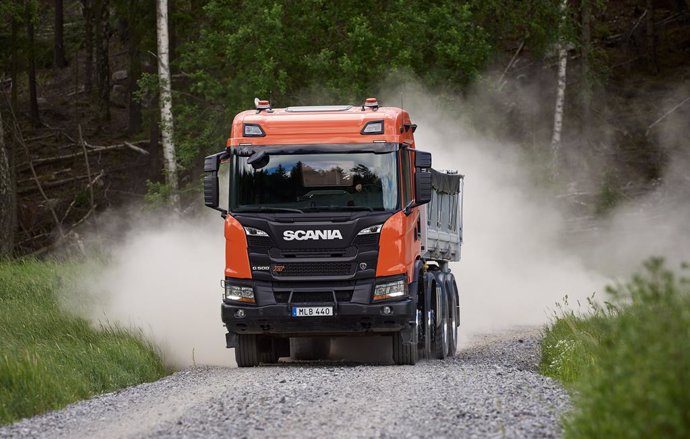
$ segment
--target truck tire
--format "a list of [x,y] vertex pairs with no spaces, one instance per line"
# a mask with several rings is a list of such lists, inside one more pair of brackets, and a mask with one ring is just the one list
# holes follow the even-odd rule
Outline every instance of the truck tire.
[[[432,330],[432,357],[439,359],[445,359],[449,350],[448,343],[449,329],[447,296],[442,282],[436,282],[432,293],[433,321],[431,326]],[[440,297],[440,301],[435,298]]]
[[327,359],[330,352],[330,337],[302,337],[300,338],[290,338],[290,355],[292,359],[299,360],[310,361]]
[[[418,358],[418,348],[416,343],[404,343],[403,338],[401,333],[395,333],[392,337],[393,360],[396,365],[415,365]],[[418,329],[414,328],[415,332]]]
[[450,322],[449,327],[449,346],[448,357],[454,357],[457,351],[458,343],[459,314],[458,301],[458,295],[457,286],[453,275],[450,275],[450,278],[448,282],[448,292],[449,298],[448,303],[450,304],[449,315]]
[[236,361],[239,367],[255,367],[259,365],[260,359],[260,353],[257,334],[238,334],[237,339],[237,346],[235,349],[235,355]]
[[261,363],[273,364],[278,363],[280,356],[279,348],[279,344],[281,340],[275,337],[266,336],[261,350],[260,359]]

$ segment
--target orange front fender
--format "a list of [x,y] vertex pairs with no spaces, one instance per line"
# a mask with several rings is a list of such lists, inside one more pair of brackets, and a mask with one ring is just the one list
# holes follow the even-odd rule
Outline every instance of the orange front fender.
[[226,261],[225,276],[235,278],[248,279],[252,278],[248,255],[246,235],[243,227],[235,218],[228,214],[225,219],[225,224],[224,233],[226,241]]
[[392,216],[385,222],[381,232],[379,243],[379,253],[376,274],[377,277],[390,276],[407,273],[409,283],[414,279],[414,263],[421,251],[421,242],[416,239],[417,235],[416,232],[419,213],[418,209],[414,209],[410,215],[405,215],[402,211],[397,213]]

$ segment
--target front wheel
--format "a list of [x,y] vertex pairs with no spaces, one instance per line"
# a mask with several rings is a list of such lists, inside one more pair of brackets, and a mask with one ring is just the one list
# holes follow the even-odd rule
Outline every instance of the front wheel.
[[239,367],[255,367],[259,365],[261,353],[259,347],[258,336],[254,334],[238,334],[237,339],[237,345],[235,348],[235,355],[236,361]]
[[[392,335],[393,358],[395,365],[415,365],[418,358],[418,348],[416,342],[404,342],[401,332]],[[418,329],[414,328],[414,332]]]

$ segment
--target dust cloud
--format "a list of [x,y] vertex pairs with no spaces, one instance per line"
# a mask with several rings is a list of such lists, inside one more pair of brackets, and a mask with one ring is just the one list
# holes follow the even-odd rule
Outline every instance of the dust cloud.
[[[458,102],[457,112],[441,111],[437,96],[415,83],[397,87],[387,93],[393,103],[404,93],[405,106],[419,127],[415,134],[418,149],[433,152],[433,168],[456,170],[466,175],[464,207],[464,242],[461,262],[450,264],[460,289],[461,323],[461,342],[481,333],[501,331],[523,325],[542,325],[549,321],[557,304],[567,295],[570,307],[576,307],[594,294],[601,299],[604,286],[639,269],[645,259],[657,255],[667,257],[670,266],[690,257],[690,218],[688,158],[674,153],[662,185],[645,196],[622,204],[606,218],[584,220],[584,231],[573,234],[572,219],[555,192],[544,184],[537,184],[533,173],[539,172],[539,165],[517,145],[491,139],[474,131],[467,114],[486,104],[476,102],[485,98],[481,93]],[[666,138],[662,142],[675,151],[683,150],[678,143],[687,138],[687,123],[671,120],[660,130]],[[602,183],[601,176],[585,175],[581,171],[579,177],[594,186]],[[579,169],[570,169],[568,175],[577,177]],[[489,112],[484,117],[497,117]]]
[[[220,317],[221,290],[220,283],[224,268],[224,251],[223,222],[218,213],[208,211],[189,219],[169,217],[138,215],[121,238],[110,243],[105,264],[95,264],[93,273],[83,276],[76,297],[87,302],[87,306],[75,307],[84,315],[97,324],[111,324],[139,330],[160,349],[166,363],[175,367],[198,365],[235,365],[233,352],[225,348],[224,330]],[[117,215],[111,215],[109,221],[117,221]],[[101,231],[101,241],[108,232]]]

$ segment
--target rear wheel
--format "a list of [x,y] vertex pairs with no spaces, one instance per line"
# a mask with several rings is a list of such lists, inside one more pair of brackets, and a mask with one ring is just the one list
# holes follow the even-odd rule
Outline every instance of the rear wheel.
[[[392,335],[393,358],[395,365],[415,365],[418,358],[418,348],[415,339],[410,342],[404,342],[402,335],[400,332]],[[417,330],[417,328],[413,328],[413,335]]]
[[432,354],[436,359],[445,359],[449,350],[448,345],[449,325],[447,300],[444,296],[443,288],[437,285],[434,290],[432,303],[433,309],[432,315],[433,320],[431,325],[432,331]]
[[260,359],[260,351],[258,341],[258,336],[254,334],[238,334],[237,339],[237,345],[235,348],[235,355],[236,361],[239,367],[254,367],[259,365]]
[[449,320],[448,329],[448,357],[454,357],[457,351],[458,335],[457,306],[457,297],[454,289],[451,287],[448,292],[449,297],[448,322]]

